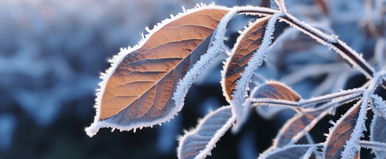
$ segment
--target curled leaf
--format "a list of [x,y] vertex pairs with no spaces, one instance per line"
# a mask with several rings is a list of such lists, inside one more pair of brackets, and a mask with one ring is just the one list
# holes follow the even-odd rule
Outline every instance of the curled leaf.
[[[254,104],[254,105],[258,105],[256,109],[259,115],[266,119],[270,119],[278,113],[284,110],[288,109],[288,107],[270,107],[268,102],[264,102],[264,100],[259,100],[259,98],[264,99],[270,99],[287,101],[296,102],[300,100],[301,98],[297,93],[290,88],[284,84],[279,82],[273,81],[269,81],[257,87],[252,91],[251,95],[251,99],[255,100],[257,101],[251,101],[255,103]],[[295,103],[293,103],[293,108],[297,109],[297,107]],[[275,105],[281,105],[277,101]],[[283,104],[287,104],[284,101]]]
[[237,79],[236,89],[235,89],[233,98],[231,102],[232,109],[236,117],[237,122],[233,128],[233,132],[237,132],[241,127],[246,120],[250,110],[250,106],[249,101],[244,102],[248,95],[248,91],[249,85],[253,76],[258,68],[262,65],[266,55],[268,49],[272,42],[273,36],[275,29],[275,25],[277,21],[284,13],[279,12],[272,15],[272,17],[268,20],[264,34],[263,39],[260,46],[253,55],[247,64],[242,75],[238,81]]
[[164,22],[155,27],[145,39],[137,46],[131,49],[122,50],[112,61],[112,65],[103,76],[103,80],[100,84],[100,89],[97,95],[96,103],[97,113],[93,125],[86,129],[89,136],[93,136],[102,127],[112,127],[127,130],[151,126],[170,120],[180,109],[171,98],[173,93],[176,89],[178,81],[184,77],[184,76],[193,65],[206,51],[209,45],[211,36],[217,26],[222,18],[229,10],[223,7],[205,7],[191,10]]
[[198,125],[195,129],[187,133],[180,139],[179,146],[177,150],[178,156],[179,159],[194,159],[192,158],[199,159],[204,158],[211,153],[210,152],[214,147],[216,143],[225,133],[231,126],[234,121],[234,117],[232,117],[232,112],[230,106],[227,106],[220,108],[213,112],[207,115]]
[[251,95],[254,98],[264,98],[282,100],[291,101],[296,102],[300,100],[301,98],[297,93],[290,88],[284,84],[279,82],[273,81],[269,81],[264,84],[258,87]]
[[261,45],[266,25],[269,19],[265,17],[257,20],[247,28],[241,34],[238,39],[231,53],[232,56],[229,57],[224,65],[222,77],[222,87],[224,94],[229,103],[233,99],[232,94],[236,87],[236,81],[241,78],[241,74],[243,73],[246,66],[253,54],[259,47]]
[[346,142],[350,139],[355,127],[359,113],[361,102],[362,101],[359,101],[342,116],[330,130],[328,137],[325,143],[324,150],[324,152],[325,158],[334,159],[339,159],[341,158],[341,154],[344,150]]

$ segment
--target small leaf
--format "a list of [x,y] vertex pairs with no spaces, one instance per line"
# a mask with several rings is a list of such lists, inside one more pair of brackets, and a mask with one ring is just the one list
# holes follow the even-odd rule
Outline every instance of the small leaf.
[[[251,96],[251,100],[257,100],[255,101],[251,101],[256,103],[253,103],[259,106],[255,108],[257,111],[263,118],[268,119],[272,118],[273,116],[282,111],[288,109],[288,107],[271,107],[268,105],[264,105],[268,103],[261,102],[263,103],[258,102],[259,98],[266,99],[282,100],[296,102],[300,100],[301,98],[299,95],[290,88],[284,84],[279,82],[271,81],[269,81],[257,87],[252,91]],[[290,107],[296,108],[295,109],[299,108],[295,105]]]
[[271,151],[266,152],[260,155],[258,159],[297,159],[302,158],[302,157],[311,147],[312,149],[314,145],[289,145],[284,147],[275,149]]
[[279,132],[274,141],[272,148],[282,147],[290,143],[295,143],[305,135],[310,129],[314,127],[319,120],[326,115],[327,115],[327,111],[315,111],[311,112],[302,112],[298,113],[284,124],[284,125]]
[[234,121],[234,117],[232,117],[232,112],[230,106],[226,106],[221,108],[220,108],[213,112],[209,114],[203,119],[199,123],[197,127],[193,130],[187,133],[180,139],[179,146],[177,150],[178,156],[179,159],[194,159],[192,158],[199,159],[204,158],[210,154],[210,152],[214,147],[216,143],[225,133],[231,126]]
[[279,82],[273,81],[269,81],[264,84],[258,87],[251,96],[254,98],[264,98],[282,100],[292,101],[296,102],[300,100],[301,98],[299,95],[290,88],[284,84]]
[[258,19],[247,28],[241,34],[238,39],[231,53],[232,56],[229,57],[224,65],[222,77],[222,87],[224,94],[229,103],[233,99],[232,94],[236,87],[236,81],[240,78],[242,73],[247,65],[253,54],[260,46],[262,42],[263,36],[265,31],[265,27],[268,21],[268,18],[262,18]]
[[100,90],[97,94],[96,104],[97,112],[93,125],[86,129],[89,136],[94,136],[100,127],[111,127],[128,130],[150,126],[164,122],[171,119],[179,109],[171,98],[173,93],[176,89],[178,81],[183,78],[186,73],[207,49],[210,42],[211,35],[222,18],[229,10],[223,7],[207,7],[190,10],[183,14],[166,21],[157,26],[151,32],[139,45],[131,49],[121,51],[114,59],[111,67],[103,77],[103,81],[100,84]]
[[330,130],[330,132],[324,146],[324,152],[325,158],[334,159],[340,159],[346,143],[350,138],[352,134],[358,118],[360,109],[361,101],[359,101],[342,116]]
[[[375,114],[373,117],[373,118],[370,129],[370,141],[381,142],[386,143],[386,118],[383,117],[379,115]],[[386,152],[384,152],[373,150],[373,153],[376,155],[377,159],[381,159],[386,158]]]

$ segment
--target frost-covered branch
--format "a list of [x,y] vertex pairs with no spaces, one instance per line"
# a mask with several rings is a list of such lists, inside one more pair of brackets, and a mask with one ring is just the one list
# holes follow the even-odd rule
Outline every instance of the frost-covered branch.
[[[337,35],[328,35],[324,33],[316,28],[303,22],[299,20],[295,17],[289,14],[284,15],[279,18],[286,22],[295,28],[310,36],[322,44],[325,45],[334,50],[341,56],[350,64],[355,68],[359,69],[363,73],[368,77],[373,77],[374,69],[364,60],[362,56],[342,41],[338,39]],[[256,14],[262,16],[271,16],[279,11],[263,9],[256,7],[257,8],[252,8],[238,11],[239,13],[250,14]]]

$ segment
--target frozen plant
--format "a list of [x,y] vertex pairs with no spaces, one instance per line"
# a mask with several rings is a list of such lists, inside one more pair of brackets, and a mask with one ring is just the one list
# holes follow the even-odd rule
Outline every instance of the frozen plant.
[[[184,104],[184,100],[189,88],[200,76],[205,69],[211,67],[222,54],[226,54],[227,58],[224,63],[221,83],[224,95],[229,104],[209,113],[205,118],[201,120],[196,128],[187,132],[179,139],[178,158],[204,158],[209,155],[216,143],[231,127],[234,133],[239,132],[251,111],[256,109],[268,118],[283,109],[293,109],[296,113],[281,129],[275,139],[273,145],[258,157],[262,159],[269,158],[275,159],[280,158],[341,158],[345,159],[359,157],[360,148],[370,148],[377,158],[386,158],[386,128],[384,123],[386,119],[386,102],[375,90],[386,88],[386,69],[384,65],[385,45],[381,37],[375,50],[374,57],[376,68],[371,65],[358,53],[335,35],[330,35],[317,28],[298,19],[287,11],[284,0],[274,0],[279,9],[275,9],[253,6],[247,6],[230,8],[212,5],[207,6],[201,5],[164,21],[151,29],[138,45],[132,48],[122,49],[120,53],[111,59],[111,67],[103,74],[96,100],[96,115],[93,124],[85,130],[89,136],[94,136],[100,128],[109,127],[116,129],[128,131],[159,125],[172,119],[182,108]],[[274,38],[275,29],[278,22],[283,22],[336,52],[344,61],[352,66],[352,70],[357,70],[367,78],[367,82],[361,87],[339,91],[311,98],[304,98],[285,84],[277,81],[265,80],[263,75],[258,72],[271,51],[276,50],[272,47],[286,40],[291,33]],[[312,136],[309,132],[322,118],[328,115],[334,115],[337,108],[347,103],[354,103],[346,113],[332,125],[324,143],[315,143]],[[231,51],[224,43],[227,24],[237,15],[250,15],[258,18],[242,31]],[[369,109],[375,114],[371,122],[370,140],[363,140],[366,129],[365,123]],[[321,71],[316,68],[307,66],[302,72],[295,75],[305,78],[313,71]],[[352,71],[341,62],[332,66],[348,72]],[[308,140],[306,144],[300,144],[299,140],[304,137]],[[347,81],[351,73],[347,73],[342,80]],[[335,80],[326,80],[328,85]],[[326,69],[326,73],[333,73]],[[294,73],[287,76],[294,77]],[[319,65],[323,67],[328,65]],[[264,107],[268,109],[259,109]]]

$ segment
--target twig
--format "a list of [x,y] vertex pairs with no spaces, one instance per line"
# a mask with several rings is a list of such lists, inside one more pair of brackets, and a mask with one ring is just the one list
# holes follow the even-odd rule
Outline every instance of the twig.
[[[279,18],[292,26],[297,29],[310,36],[322,44],[328,46],[334,50],[350,64],[354,67],[358,69],[369,78],[374,77],[374,70],[357,52],[340,40],[335,36],[328,35],[313,27],[299,20],[293,16],[287,13]],[[251,8],[240,9],[238,13],[243,14],[254,14],[264,16],[271,16],[276,13],[281,11],[258,7],[253,7]]]

